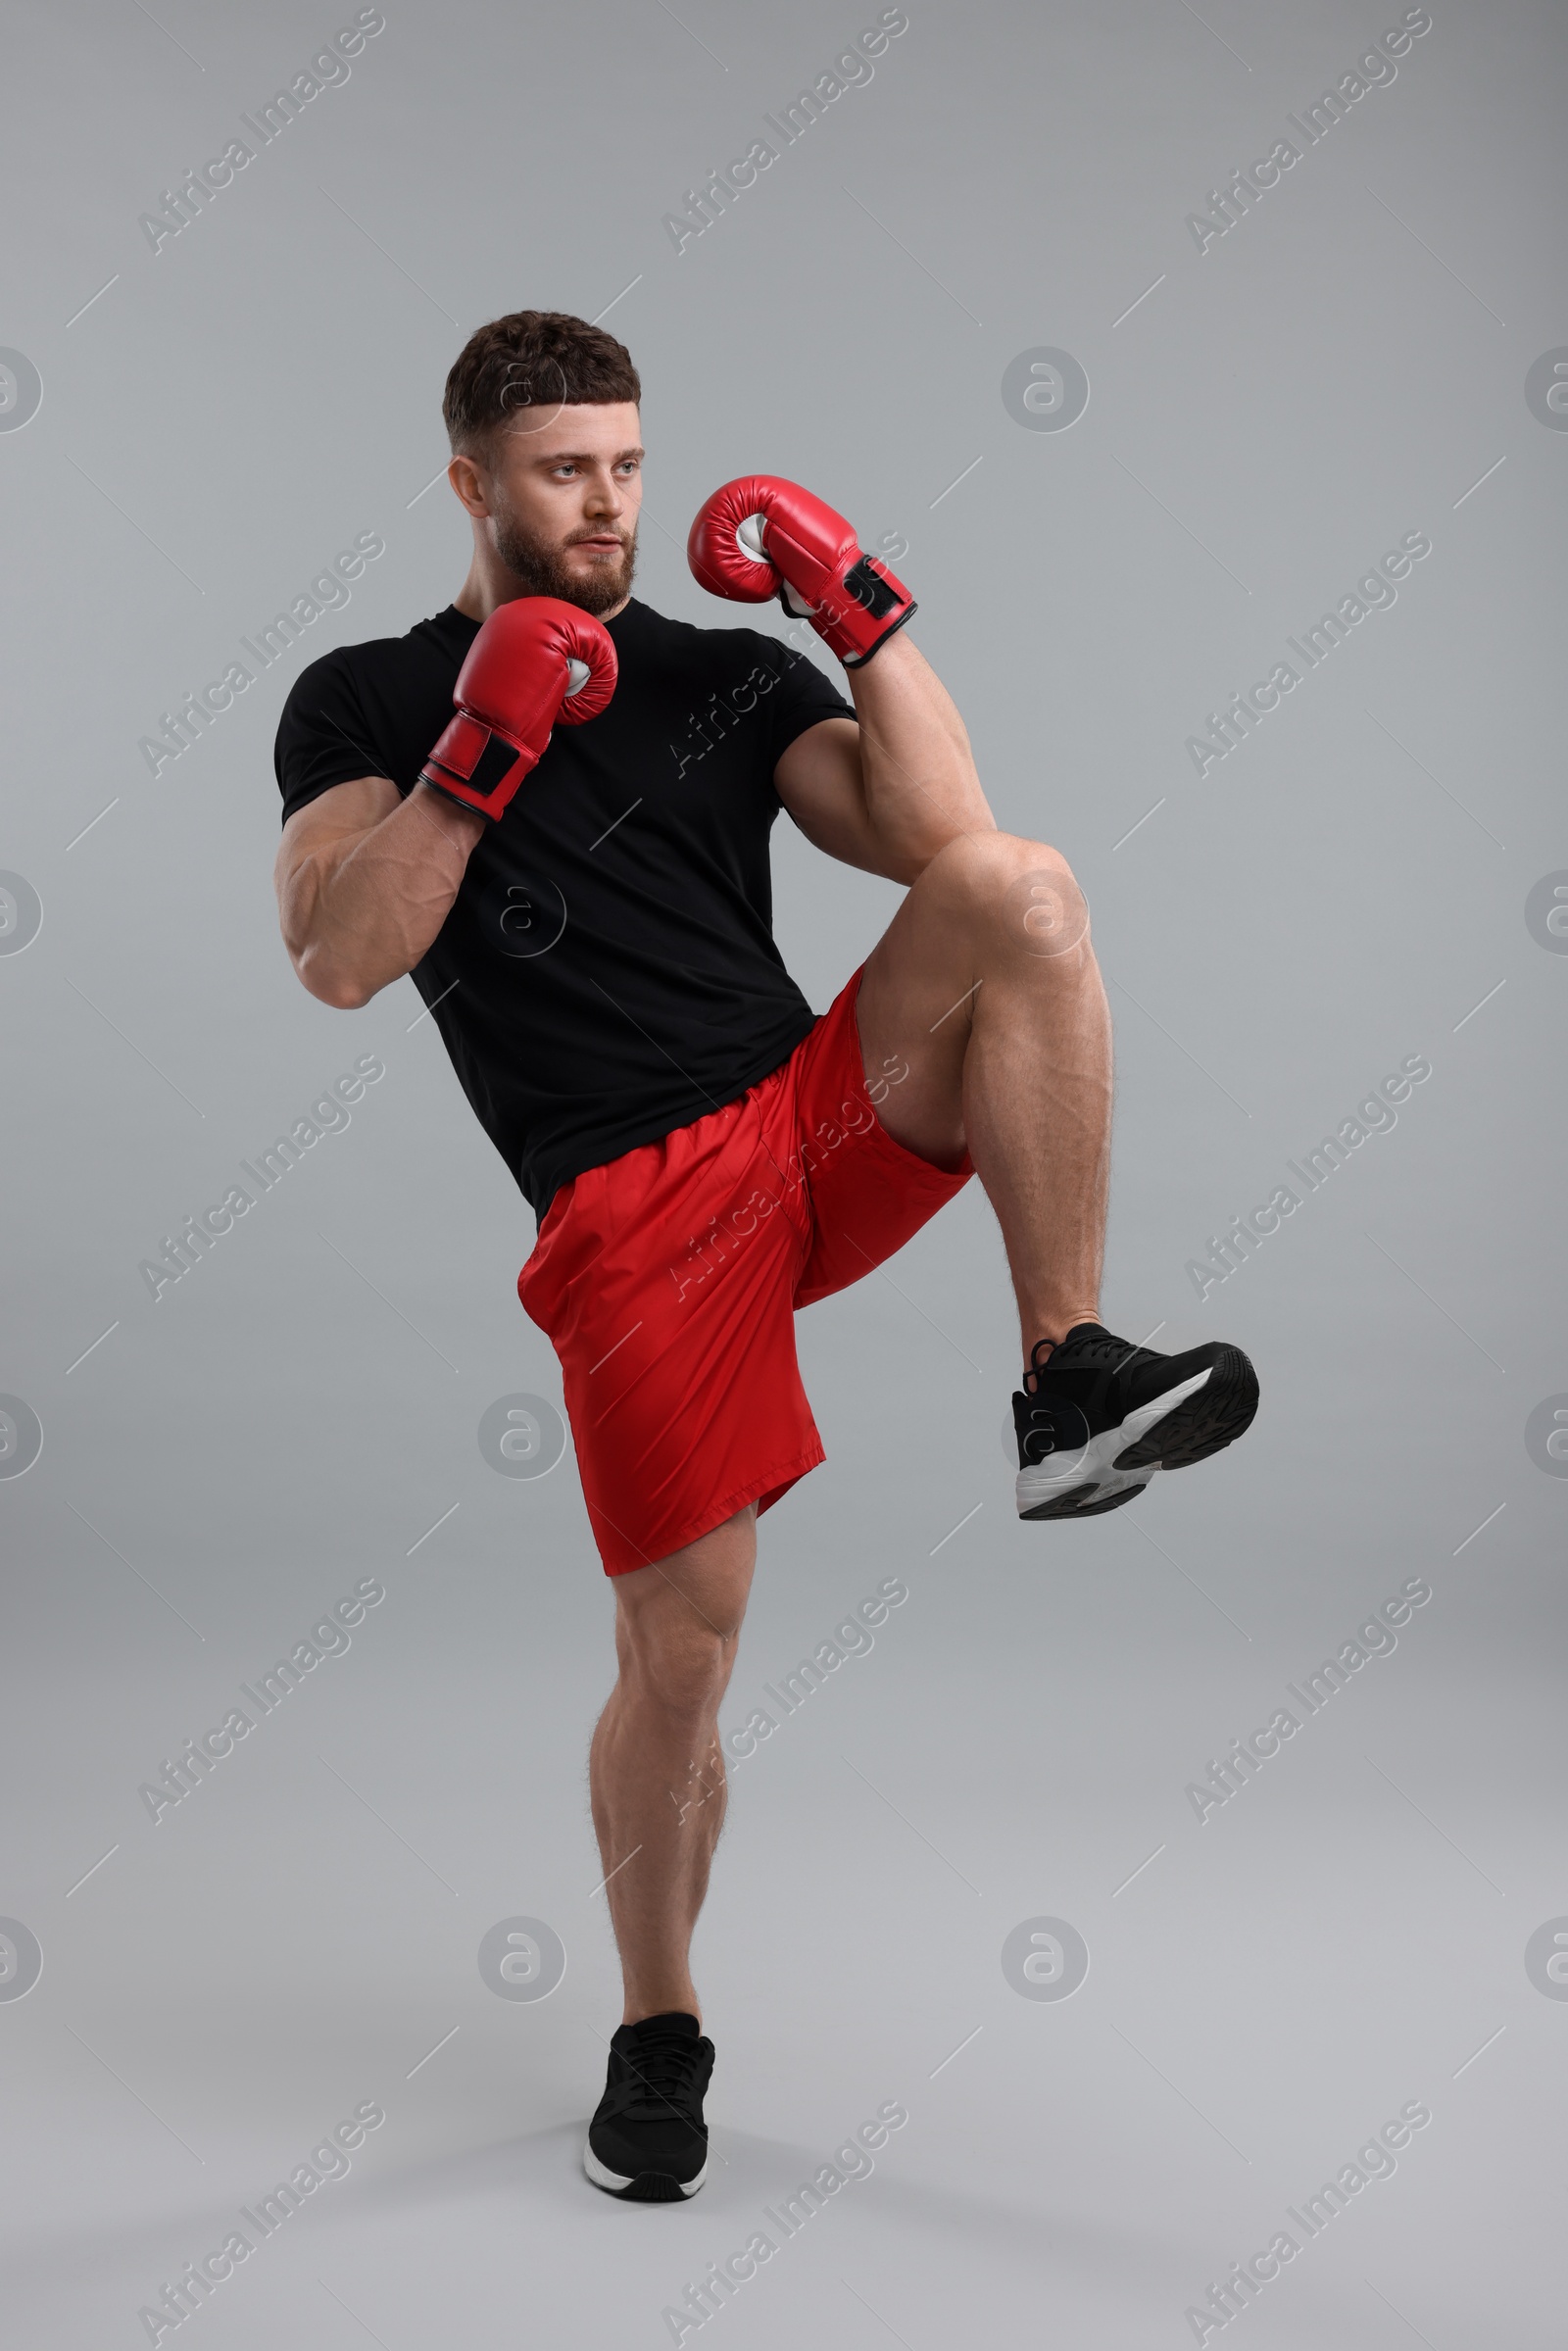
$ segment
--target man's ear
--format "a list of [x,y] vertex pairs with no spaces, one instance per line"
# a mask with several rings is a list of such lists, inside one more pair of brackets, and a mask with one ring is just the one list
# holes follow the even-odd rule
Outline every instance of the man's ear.
[[475,518],[485,518],[491,512],[486,479],[476,461],[470,456],[460,453],[453,457],[447,469],[449,481],[457,497],[467,513]]

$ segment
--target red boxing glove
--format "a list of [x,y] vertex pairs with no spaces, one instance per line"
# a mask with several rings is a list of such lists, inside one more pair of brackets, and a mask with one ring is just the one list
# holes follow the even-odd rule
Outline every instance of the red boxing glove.
[[549,597],[520,598],[500,606],[481,626],[460,670],[453,693],[457,711],[426,760],[419,779],[461,804],[497,820],[547,748],[555,723],[577,724],[595,716],[611,703],[618,665],[613,642],[600,621],[574,605]]
[[748,475],[722,486],[701,508],[688,538],[688,559],[696,579],[711,593],[741,602],[761,602],[776,594],[788,612],[806,617],[847,667],[862,664],[917,610],[907,591],[879,560],[861,552],[851,524],[801,486],[775,477]]

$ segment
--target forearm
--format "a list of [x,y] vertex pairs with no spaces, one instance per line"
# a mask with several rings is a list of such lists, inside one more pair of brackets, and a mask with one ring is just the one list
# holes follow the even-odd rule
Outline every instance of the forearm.
[[905,630],[882,644],[871,660],[847,671],[859,724],[862,779],[867,816],[884,860],[881,869],[911,883],[932,857],[956,837],[998,829],[982,790],[964,724],[945,688]]
[[460,888],[470,855],[488,820],[420,784],[377,824],[322,843],[285,874],[280,866],[278,887],[283,935],[296,971],[307,989],[325,1003],[356,1007],[416,965],[438,934]]

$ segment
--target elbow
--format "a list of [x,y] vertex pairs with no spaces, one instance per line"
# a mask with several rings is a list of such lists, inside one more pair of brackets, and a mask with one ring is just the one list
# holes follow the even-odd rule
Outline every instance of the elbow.
[[334,1008],[345,1009],[360,1009],[369,1003],[374,991],[368,988],[345,979],[339,979],[334,982],[311,985],[311,992],[318,1000]]
[[356,973],[335,965],[318,953],[308,949],[290,955],[296,974],[309,994],[323,1004],[337,1009],[359,1009],[368,1003],[376,990]]

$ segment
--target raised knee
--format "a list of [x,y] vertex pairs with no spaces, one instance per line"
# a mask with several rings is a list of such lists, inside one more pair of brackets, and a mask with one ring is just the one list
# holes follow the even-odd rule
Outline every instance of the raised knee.
[[953,893],[965,911],[1003,941],[1034,956],[1054,956],[1077,945],[1087,934],[1089,906],[1065,857],[1048,845],[1004,832],[966,836],[947,846],[930,869],[944,891]]
[[991,903],[1019,881],[1037,874],[1047,874],[1059,884],[1074,882],[1069,864],[1058,851],[1041,842],[1000,831],[961,835],[947,845],[926,869],[931,878],[947,888]]

